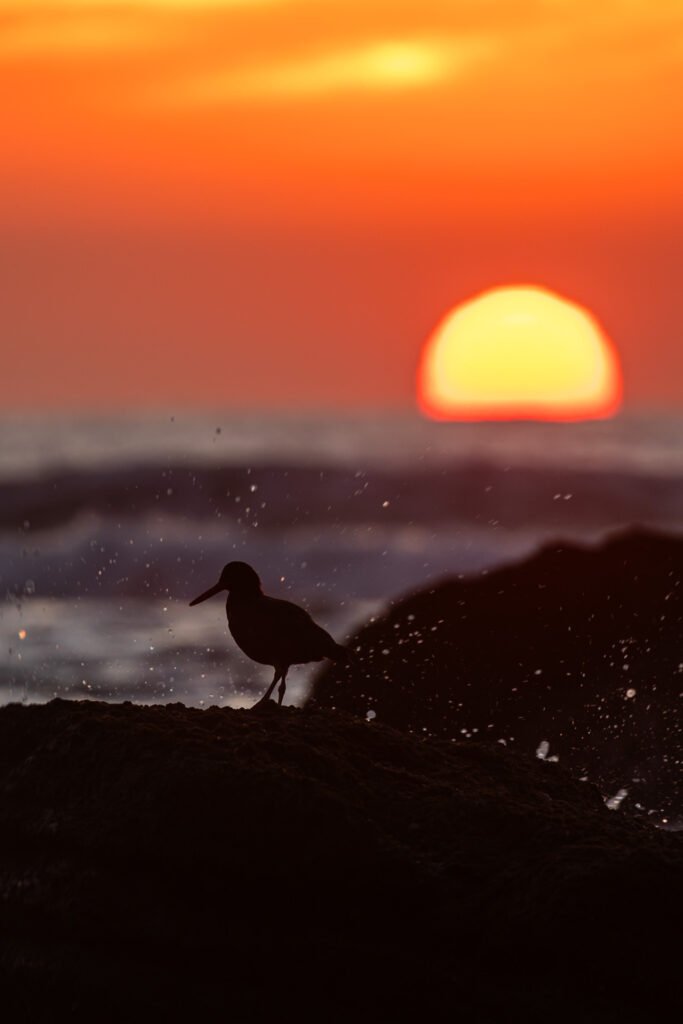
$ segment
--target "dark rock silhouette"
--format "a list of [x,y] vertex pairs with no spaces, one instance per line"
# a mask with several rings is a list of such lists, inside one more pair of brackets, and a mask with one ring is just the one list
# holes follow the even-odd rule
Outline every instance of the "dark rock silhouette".
[[275,670],[273,679],[261,700],[268,701],[278,681],[278,704],[281,704],[286,690],[286,676],[291,665],[320,661],[326,658],[336,661],[346,661],[346,652],[322,627],[318,626],[304,609],[289,601],[266,596],[262,590],[260,578],[252,567],[242,561],[232,561],[225,566],[217,583],[189,603],[193,606],[219,593],[227,591],[226,613],[231,634],[242,651],[250,658],[258,663],[273,666]]
[[0,978],[7,1021],[99,1020],[313,1020],[457,1020],[620,1024],[673,1016],[679,997],[679,937],[681,914],[681,838],[607,809],[593,786],[570,779],[561,766],[522,756],[496,744],[428,742],[338,713],[264,706],[263,713],[55,701],[48,705],[0,708]]
[[573,546],[551,546],[527,562],[473,578],[453,579],[392,604],[382,618],[365,626],[348,645],[354,660],[342,673],[333,666],[318,677],[311,696],[313,705],[343,709],[364,716],[370,708],[381,721],[418,734],[454,738],[473,737],[505,742],[528,752],[557,758],[577,776],[587,775],[608,797],[626,789],[626,802],[665,817],[683,814],[683,749],[680,725],[680,695],[683,688],[683,540],[642,532],[618,535],[596,551]]

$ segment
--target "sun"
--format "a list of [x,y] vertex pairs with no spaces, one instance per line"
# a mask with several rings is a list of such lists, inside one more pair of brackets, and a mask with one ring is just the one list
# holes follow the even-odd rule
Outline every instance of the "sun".
[[425,415],[442,420],[484,420],[531,419],[566,421],[610,417],[620,408],[622,394],[622,374],[615,348],[594,317],[585,308],[539,286],[518,285],[491,289],[454,308],[437,326],[423,348],[418,373],[418,403]]

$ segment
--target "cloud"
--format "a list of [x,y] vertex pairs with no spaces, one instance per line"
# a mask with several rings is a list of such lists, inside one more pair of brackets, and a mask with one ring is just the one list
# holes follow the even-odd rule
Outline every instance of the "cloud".
[[66,18],[27,18],[5,26],[0,36],[0,56],[18,58],[32,56],[86,55],[103,51],[107,52],[150,46],[155,41],[151,33],[143,31],[139,25],[113,17],[82,15],[76,15]]
[[199,8],[219,8],[244,7],[260,5],[280,5],[293,2],[290,0],[20,0],[0,0],[0,12],[6,9],[19,10],[34,9],[66,12],[77,8],[114,10],[121,9],[125,10],[151,8],[176,8],[193,10]]
[[0,56],[21,56],[35,54],[85,54],[89,52],[114,51],[147,44],[153,49],[156,43],[172,38],[174,14],[179,18],[206,13],[227,13],[232,9],[250,9],[283,6],[293,0],[0,0]]
[[293,59],[198,77],[180,84],[177,93],[188,102],[212,104],[244,99],[304,99],[338,94],[412,89],[431,85],[463,74],[490,52],[492,43],[481,39],[468,38],[461,40],[442,41],[422,40],[382,40],[347,49],[306,56],[298,60]]

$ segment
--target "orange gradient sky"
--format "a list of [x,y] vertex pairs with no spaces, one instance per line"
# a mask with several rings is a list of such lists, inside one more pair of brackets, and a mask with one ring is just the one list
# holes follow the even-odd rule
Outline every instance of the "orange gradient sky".
[[401,406],[413,402],[414,374],[422,342],[448,308],[487,288],[523,279],[557,291],[593,311],[614,340],[623,360],[627,405],[670,406],[683,401],[683,273],[680,255],[683,215],[683,3],[589,0],[391,0],[0,0],[0,228],[0,337],[5,357],[0,392],[3,408],[155,405]]

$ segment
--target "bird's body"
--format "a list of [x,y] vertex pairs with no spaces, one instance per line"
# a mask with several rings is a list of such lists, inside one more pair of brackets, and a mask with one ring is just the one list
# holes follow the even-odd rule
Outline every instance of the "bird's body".
[[331,636],[316,623],[304,609],[290,602],[262,595],[254,600],[243,600],[231,594],[226,603],[226,611],[230,631],[238,646],[251,660],[268,665],[298,664],[321,660],[326,657],[333,657],[337,646]]
[[286,685],[286,676],[290,665],[319,661],[326,657],[336,661],[346,657],[346,652],[322,627],[318,626],[304,609],[288,601],[267,596],[263,593],[258,575],[247,563],[233,562],[226,565],[217,584],[190,603],[194,605],[223,590],[228,590],[226,612],[230,631],[239,648],[254,662],[275,667],[274,679],[262,700],[268,700],[279,679],[278,703],[282,703]]

